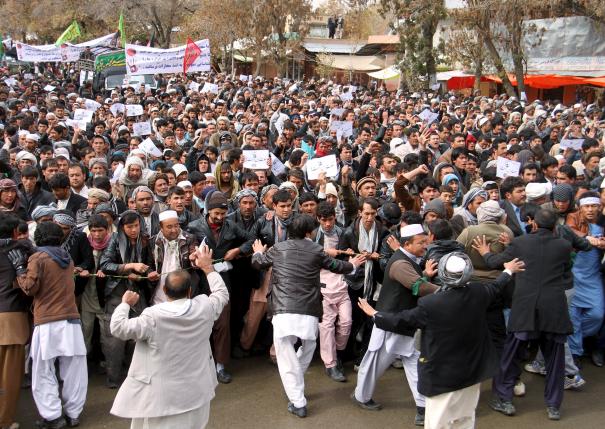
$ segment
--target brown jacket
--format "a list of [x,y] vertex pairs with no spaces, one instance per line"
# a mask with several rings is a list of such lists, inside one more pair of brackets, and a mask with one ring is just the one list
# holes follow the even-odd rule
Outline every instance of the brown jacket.
[[75,319],[80,318],[76,304],[74,291],[75,287],[74,278],[74,265],[72,260],[64,270],[45,252],[37,252],[29,257],[27,272],[17,278],[19,286],[27,295],[34,297],[34,324],[38,325],[55,321]]

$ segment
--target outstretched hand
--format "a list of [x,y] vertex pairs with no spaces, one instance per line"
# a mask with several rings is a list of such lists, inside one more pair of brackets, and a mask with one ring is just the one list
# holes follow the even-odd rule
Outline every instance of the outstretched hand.
[[371,317],[373,317],[377,312],[367,301],[366,299],[360,298],[359,297],[358,305],[361,310],[367,315]]
[[513,274],[525,271],[525,263],[517,258],[514,259],[504,264],[503,263],[504,268],[510,270]]

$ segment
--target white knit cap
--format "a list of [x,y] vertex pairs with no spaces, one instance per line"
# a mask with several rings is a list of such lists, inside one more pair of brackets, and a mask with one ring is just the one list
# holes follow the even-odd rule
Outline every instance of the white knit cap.
[[402,227],[401,226],[400,233],[401,237],[405,238],[415,236],[415,235],[426,234],[421,224],[410,224]]
[[159,221],[161,222],[168,219],[178,219],[178,215],[176,211],[172,210],[168,210],[161,212],[159,215]]
[[184,181],[178,182],[176,186],[183,189],[190,187],[189,188],[193,187],[192,183],[190,181],[186,180]]

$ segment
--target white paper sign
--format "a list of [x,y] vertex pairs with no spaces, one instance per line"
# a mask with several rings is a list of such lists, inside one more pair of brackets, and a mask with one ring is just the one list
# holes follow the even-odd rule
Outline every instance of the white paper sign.
[[496,176],[503,179],[510,176],[518,176],[521,166],[520,162],[515,161],[502,157],[497,157],[497,171]]
[[7,77],[9,78],[4,79],[4,81],[7,85],[12,86],[13,86],[17,84],[17,80],[16,79],[12,77]]
[[90,110],[80,109],[75,109],[74,111],[73,118],[76,122],[77,121],[91,122],[93,117],[94,112]]
[[111,105],[110,110],[110,112],[114,115],[112,116],[116,116],[120,113],[122,113],[122,115],[125,111],[125,105],[121,103],[115,103]]
[[52,92],[55,88],[56,87],[51,85],[47,85],[43,88],[44,90],[44,91],[48,92]]
[[336,130],[337,134],[337,138],[339,142],[342,137],[347,138],[353,134],[353,123],[349,121],[333,121],[330,125],[330,130]]
[[94,100],[86,99],[84,101],[86,110],[92,110],[93,112],[97,110],[97,109],[101,107],[101,104]]
[[68,117],[65,121],[65,125],[69,127],[81,129],[79,130],[86,130],[87,126],[87,121],[83,120],[76,120],[69,118]]
[[269,158],[269,150],[243,150],[244,162],[244,168],[255,170],[267,169],[268,167],[267,161]]
[[272,166],[271,168],[273,175],[278,176],[285,173],[286,172],[286,168],[284,164],[272,153],[271,152]]
[[353,94],[350,92],[345,92],[340,95],[341,100],[345,101],[349,101],[353,99]]
[[577,151],[581,150],[584,139],[562,139],[560,143],[560,148],[563,149],[570,148]]
[[308,160],[306,164],[307,170],[308,179],[313,180],[317,179],[321,172],[325,172],[327,177],[336,177],[338,174],[338,170],[337,163],[335,155],[330,155],[319,158],[315,158]]
[[138,116],[143,115],[144,110],[142,105],[136,104],[128,104],[130,105],[125,105],[126,111],[126,115],[129,116]]
[[345,109],[343,108],[334,108],[336,109],[332,109],[330,112],[331,115],[335,115],[339,117],[344,113]]
[[136,136],[147,136],[151,134],[152,134],[151,125],[149,122],[141,122],[137,123],[133,123],[133,134]]
[[207,82],[205,82],[203,87],[201,91],[201,93],[209,93],[218,94],[219,90],[218,89],[218,85]]
[[283,131],[284,124],[287,119],[289,119],[288,115],[281,113],[280,113],[278,118],[274,125],[279,135],[281,135]]
[[190,89],[195,92],[199,92],[200,84],[196,82],[191,82],[189,85],[189,89]]
[[434,113],[432,112],[428,109],[424,109],[418,116],[422,121],[428,123],[426,124],[430,124],[433,122],[438,119],[439,115],[438,113]]
[[239,79],[242,82],[247,82],[248,80],[248,75],[242,74],[240,74]]
[[32,80],[34,79],[34,75],[31,73],[24,73],[23,75],[24,79],[28,80]]
[[[126,55],[127,73],[136,75],[147,74],[172,73],[182,73],[183,69],[183,60],[185,55],[186,45],[181,46],[169,49],[162,49],[130,44],[126,44],[125,49]],[[211,71],[209,40],[206,39],[194,42],[202,50],[200,55],[188,69],[189,72]]]
[[148,138],[139,144],[139,148],[148,154],[155,157],[161,157],[162,153],[159,148],[158,149],[150,138]]

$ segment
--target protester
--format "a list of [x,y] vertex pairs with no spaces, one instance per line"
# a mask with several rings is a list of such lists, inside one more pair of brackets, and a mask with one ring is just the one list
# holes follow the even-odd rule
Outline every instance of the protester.
[[195,265],[205,273],[210,287],[210,296],[200,295],[191,299],[192,290],[191,276],[185,271],[177,269],[167,275],[162,288],[167,301],[146,309],[137,317],[129,319],[129,312],[141,297],[135,291],[126,291],[120,304],[113,313],[111,320],[111,333],[123,341],[136,340],[136,345],[132,362],[126,380],[118,392],[111,411],[114,415],[132,419],[131,428],[172,428],[195,429],[206,427],[217,381],[209,341],[214,321],[219,317],[228,301],[228,291],[220,275],[214,271],[212,263],[213,253],[205,244],[191,256],[195,258]]
[[[278,366],[283,386],[289,401],[288,411],[302,418],[307,417],[307,401],[304,395],[304,375],[308,368],[315,350],[318,328],[318,321],[322,314],[321,294],[319,284],[320,270],[325,269],[335,273],[350,273],[363,263],[365,256],[357,255],[348,262],[336,260],[325,254],[322,247],[310,240],[314,227],[314,219],[306,215],[300,215],[294,219],[288,227],[290,239],[273,245],[270,250],[257,239],[253,245],[254,254],[252,260],[253,265],[262,268],[273,267],[273,276],[277,280],[274,284],[269,304],[273,317],[272,322],[274,329],[274,342]],[[297,352],[294,347],[299,338],[302,344]]]
[[[77,289],[86,348],[97,370],[107,372],[107,386],[118,388],[129,364],[128,351],[134,344],[110,335],[110,319],[128,289],[140,294],[131,316],[137,316],[155,301],[161,307],[167,273],[183,268],[191,275],[192,294],[210,294],[207,281],[189,260],[196,242],[209,245],[230,295],[211,336],[213,359],[219,382],[231,381],[230,357],[243,359],[232,368],[245,375],[257,369],[247,357],[270,354],[274,331],[267,305],[279,280],[270,268],[258,270],[251,265],[252,243],[258,239],[269,248],[292,241],[287,229],[300,214],[308,214],[316,221],[311,239],[336,258],[362,253],[367,259],[353,274],[319,273],[316,287],[326,306],[319,330],[322,363],[331,378],[342,382],[368,358],[357,378],[357,400],[368,404],[374,393],[373,385],[388,361],[405,367],[409,385],[415,386],[413,334],[381,332],[356,304],[361,296],[383,311],[414,307],[418,297],[410,288],[421,275],[412,262],[434,258],[463,248],[474,264],[473,282],[491,283],[500,275],[502,264],[492,265],[473,248],[473,241],[484,236],[495,258],[505,254],[515,240],[537,235],[535,217],[541,206],[557,210],[556,235],[571,243],[576,255],[565,260],[574,266],[564,273],[569,305],[551,310],[548,316],[563,322],[569,312],[576,331],[567,339],[579,365],[589,360],[602,366],[605,335],[602,276],[598,264],[605,241],[600,235],[605,224],[605,124],[604,98],[589,87],[577,92],[578,104],[566,106],[557,99],[530,100],[498,94],[465,93],[442,88],[411,93],[404,88],[395,90],[362,75],[315,77],[306,69],[304,79],[258,76],[237,79],[223,72],[213,60],[211,72],[156,73],[150,86],[121,84],[106,91],[101,74],[95,73],[94,82],[80,82],[82,63],[37,63],[33,72],[24,66],[0,68],[0,212],[20,218],[15,238],[34,240],[37,227],[55,217],[64,232],[62,244],[74,262]],[[493,343],[501,351],[509,329],[519,311],[513,280],[485,314]],[[584,381],[567,353],[564,388],[578,389]],[[411,262],[401,260],[410,240],[399,233],[411,225],[418,225]],[[556,271],[546,260],[528,265],[522,276],[542,277],[541,270]],[[524,368],[541,374],[547,372],[539,355]],[[342,33],[342,18],[332,16],[333,38]],[[420,424],[424,398],[412,388]],[[404,303],[386,305],[394,292],[407,295]],[[423,293],[442,282],[437,275],[418,290]],[[520,163],[520,169],[502,169],[502,158]],[[304,258],[294,258],[298,269],[313,271]],[[81,128],[80,108],[93,117]],[[524,394],[523,381],[516,377],[514,392]],[[0,311],[14,305],[0,294]],[[134,136],[143,123],[151,125],[145,135]],[[94,327],[102,310],[103,329]],[[61,44],[61,52],[79,47]],[[23,336],[2,341],[24,342]],[[97,55],[92,46],[85,58]],[[16,44],[4,38],[6,48]]]
[[[443,284],[437,293],[420,298],[415,308],[398,312],[375,311],[364,299],[360,299],[359,306],[375,321],[377,328],[405,334],[409,328],[419,328],[423,330],[420,354],[423,364],[419,366],[418,390],[426,397],[425,428],[436,429],[447,427],[475,427],[475,411],[479,399],[480,383],[494,375],[497,368],[497,356],[489,338],[489,332],[484,315],[488,307],[514,273],[522,271],[523,263],[517,259],[504,264],[505,269],[493,284],[469,283],[473,269],[470,259],[463,252],[452,252],[441,259],[438,266],[438,276]],[[460,371],[450,371],[454,367]],[[466,347],[459,347],[463,342]]]

